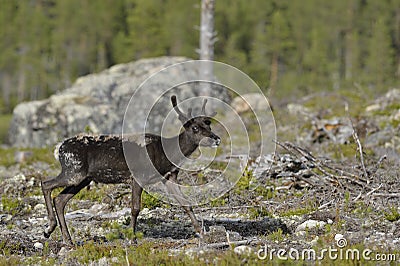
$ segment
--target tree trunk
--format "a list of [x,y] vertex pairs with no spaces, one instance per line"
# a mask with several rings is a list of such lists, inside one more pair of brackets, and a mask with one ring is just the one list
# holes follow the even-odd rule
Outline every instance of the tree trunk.
[[[200,60],[214,60],[214,45],[215,41],[214,22],[214,16],[215,0],[202,0],[201,5],[201,15],[200,38]],[[211,82],[214,80],[213,67],[213,62],[202,62],[200,72],[200,78],[207,81]],[[211,83],[203,83],[201,87],[201,94],[206,96],[210,96]]]

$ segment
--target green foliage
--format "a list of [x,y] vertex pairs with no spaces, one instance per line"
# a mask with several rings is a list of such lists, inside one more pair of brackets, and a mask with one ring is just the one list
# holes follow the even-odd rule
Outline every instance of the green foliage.
[[15,215],[19,213],[24,209],[24,205],[22,201],[20,199],[16,198],[10,197],[7,195],[2,195],[1,200],[2,207],[4,212],[13,215]]
[[[295,1],[268,1],[258,0],[246,2],[237,0],[218,0],[215,7],[215,27],[218,39],[215,45],[215,59],[235,66],[247,73],[264,89],[271,88],[275,97],[295,97],[320,90],[352,89],[354,83],[369,92],[381,91],[390,86],[399,87],[398,70],[398,59],[400,55],[400,39],[397,34],[398,22],[396,1],[323,1],[317,0]],[[70,85],[79,76],[99,71],[111,65],[141,58],[167,55],[197,57],[199,33],[195,25],[199,25],[200,1],[173,0],[106,0],[102,1],[72,0],[16,1],[0,0],[0,35],[4,37],[0,41],[0,88],[2,95],[0,102],[0,113],[10,113],[17,102],[43,98]]]
[[269,240],[278,242],[282,242],[284,240],[284,236],[283,232],[281,228],[278,228],[278,230],[273,232],[267,236]]
[[234,188],[235,193],[239,194],[243,193],[247,193],[246,190],[248,190],[250,186],[250,181],[252,178],[252,170],[250,170],[246,167],[245,171],[244,171],[242,176],[236,184]]
[[[78,263],[86,265],[94,262],[95,264],[98,260],[106,258],[111,265],[119,265],[123,264],[134,265],[208,265],[218,263],[218,265],[240,265],[242,259],[230,250],[223,252],[207,252],[189,257],[184,252],[180,253],[172,254],[160,244],[153,243],[145,241],[141,241],[139,245],[128,246],[124,246],[117,242],[112,245],[98,244],[91,242],[86,243],[82,246],[80,246],[68,254],[68,258],[74,258]],[[260,262],[254,259],[254,263],[257,265],[262,265]]]
[[316,207],[314,202],[310,201],[304,202],[304,205],[302,206],[291,209],[286,210],[281,213],[280,215],[283,216],[287,216],[302,215],[309,214],[317,210],[317,207]]
[[110,190],[110,186],[105,184],[94,184],[95,188],[90,186],[83,189],[76,195],[75,194],[74,200],[89,200],[94,202],[101,203],[106,197]]
[[7,167],[12,165],[16,163],[15,158],[15,154],[18,152],[27,152],[28,154],[22,163],[22,166],[26,166],[38,161],[45,162],[53,166],[55,166],[57,163],[53,155],[53,150],[52,152],[53,147],[48,147],[44,148],[31,148],[27,149],[25,148],[21,149],[17,148],[0,148],[0,164]]
[[157,207],[161,207],[163,206],[163,202],[157,198],[149,194],[145,191],[142,194],[142,206],[143,208],[147,208],[152,209]]
[[400,213],[397,207],[393,206],[389,208],[390,209],[383,214],[388,221],[393,222],[400,220]]
[[[117,222],[114,222],[110,223],[103,223],[103,228],[110,228],[110,230],[106,235],[106,239],[109,241],[113,241],[119,239],[133,239],[133,230],[131,226],[127,225],[123,225]],[[141,239],[142,237],[142,233],[141,235],[137,234],[138,238]]]
[[[6,115],[0,115],[0,144],[5,143],[6,143],[8,134],[9,126],[9,125],[11,121],[12,115],[8,114],[4,114]],[[1,113],[1,108],[0,111]]]
[[265,217],[272,217],[272,215],[265,207],[259,206],[261,207],[254,207],[249,209],[249,218],[251,219],[255,219]]
[[220,197],[216,199],[215,199],[210,202],[211,207],[218,207],[225,206],[227,203],[227,195],[225,195]]

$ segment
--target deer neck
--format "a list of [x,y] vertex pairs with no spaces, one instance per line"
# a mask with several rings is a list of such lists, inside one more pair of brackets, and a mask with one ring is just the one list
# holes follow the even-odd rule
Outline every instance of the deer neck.
[[196,149],[199,146],[190,141],[189,135],[188,137],[184,130],[180,135],[167,139],[166,140],[164,147],[164,153],[168,156],[168,160],[174,162],[174,163],[178,163],[182,162],[185,158],[189,157]]
[[183,131],[178,137],[179,145],[181,152],[186,157],[190,156],[193,152],[197,149],[198,145],[194,143],[190,140],[190,138],[186,132],[187,131]]

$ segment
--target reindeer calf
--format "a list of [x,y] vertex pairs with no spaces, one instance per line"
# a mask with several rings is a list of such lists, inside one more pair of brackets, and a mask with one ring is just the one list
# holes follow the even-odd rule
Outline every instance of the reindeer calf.
[[[144,157],[149,158],[157,172],[171,181],[175,182],[179,169],[173,164],[181,161],[192,154],[200,144],[205,146],[216,147],[220,144],[220,138],[211,131],[211,117],[216,114],[206,115],[205,108],[207,100],[204,100],[201,115],[196,117],[191,114],[193,109],[189,108],[187,113],[183,113],[177,106],[176,96],[172,96],[171,100],[173,107],[184,127],[184,131],[175,137],[167,138],[151,134],[143,135],[144,143],[138,143],[137,138],[127,139],[120,136],[107,135],[97,136],[78,136],[65,140],[58,148],[58,158],[62,168],[61,173],[56,177],[41,183],[48,214],[49,226],[45,231],[44,236],[48,238],[57,226],[56,215],[59,222],[64,243],[72,245],[72,241],[67,226],[64,215],[65,207],[69,200],[92,181],[109,184],[116,184],[123,183],[130,184],[132,189],[131,202],[131,224],[135,234],[136,229],[137,217],[140,211],[142,188],[134,176],[138,175],[152,177],[152,173],[146,165],[142,163]],[[182,206],[189,216],[196,231],[201,233],[202,229],[197,220],[191,207],[181,203]],[[123,152],[127,153],[135,157],[134,169],[129,169]],[[59,187],[66,187],[52,200],[51,195],[52,190]],[[180,204],[179,197],[175,197]]]

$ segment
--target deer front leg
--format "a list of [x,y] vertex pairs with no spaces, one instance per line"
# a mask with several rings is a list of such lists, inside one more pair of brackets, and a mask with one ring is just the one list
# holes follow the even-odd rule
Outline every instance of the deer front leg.
[[48,213],[49,225],[45,230],[43,235],[47,238],[49,238],[51,234],[55,229],[57,225],[57,222],[53,207],[53,205],[51,195],[52,190],[56,188],[65,186],[68,184],[68,180],[64,174],[63,172],[56,177],[52,179],[44,181],[41,182],[41,186],[44,197],[47,210]]
[[134,241],[136,241],[136,230],[137,218],[139,214],[141,207],[141,198],[142,190],[143,190],[139,185],[133,178],[132,188],[131,203],[131,223],[133,231],[134,237]]
[[46,183],[46,181],[42,181],[41,184],[41,186],[44,197],[47,210],[48,213],[49,225],[45,230],[44,232],[44,236],[47,238],[49,238],[51,234],[55,229],[57,225],[57,223],[52,203],[51,194],[52,189],[47,188]]
[[168,192],[171,193],[180,205],[185,211],[188,215],[193,225],[196,232],[201,236],[203,235],[203,231],[201,226],[196,217],[191,206],[190,206],[188,201],[185,198],[177,185],[177,177],[179,170],[175,170],[175,171],[169,173],[169,178],[167,178],[170,182],[166,182]]

